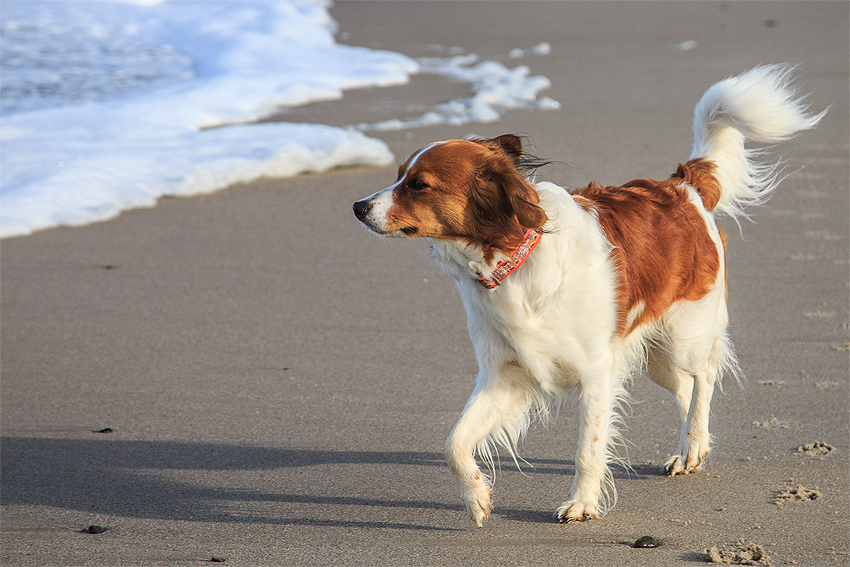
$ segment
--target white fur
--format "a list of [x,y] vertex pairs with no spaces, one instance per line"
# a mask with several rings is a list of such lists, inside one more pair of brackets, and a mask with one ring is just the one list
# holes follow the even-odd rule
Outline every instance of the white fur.
[[521,268],[505,279],[497,290],[491,291],[479,285],[470,275],[467,258],[459,254],[457,247],[444,241],[434,241],[433,256],[455,280],[468,314],[468,326],[479,365],[476,387],[446,445],[447,456],[463,500],[474,522],[480,526],[489,511],[489,484],[474,462],[476,453],[489,460],[493,441],[513,453],[534,416],[547,415],[556,407],[569,387],[581,388],[582,408],[580,449],[576,457],[577,471],[569,506],[579,518],[585,513],[595,515],[609,475],[607,468],[617,418],[613,410],[624,394],[623,384],[630,371],[626,344],[611,345],[617,328],[615,269],[610,258],[611,247],[594,216],[580,209],[565,190],[548,183],[537,184],[542,206],[551,220],[544,227],[545,235]]
[[791,79],[793,67],[785,65],[765,65],[750,70],[736,77],[729,78],[714,85],[705,93],[695,108],[694,121],[694,142],[691,158],[707,158],[717,165],[716,174],[724,191],[716,210],[731,216],[745,216],[747,207],[764,203],[780,181],[777,164],[758,164],[752,160],[761,153],[744,148],[745,139],[770,144],[790,138],[800,131],[814,128],[828,111],[815,115],[808,114],[808,107],[793,87]]
[[375,193],[367,198],[370,204],[368,211],[362,221],[373,230],[385,236],[395,236],[400,237],[404,235],[398,231],[389,233],[386,230],[387,213],[392,205],[393,201],[393,192],[402,180],[400,180],[391,186]]

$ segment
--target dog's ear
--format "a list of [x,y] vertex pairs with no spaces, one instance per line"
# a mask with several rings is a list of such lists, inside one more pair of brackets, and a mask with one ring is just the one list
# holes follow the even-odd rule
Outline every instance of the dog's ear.
[[474,192],[478,206],[480,224],[493,224],[496,230],[503,231],[509,224],[509,219],[514,216],[521,227],[537,229],[541,228],[548,218],[545,213],[537,204],[539,199],[535,191],[519,173],[508,169],[506,170],[484,170],[479,177],[479,181]]
[[512,134],[506,134],[490,139],[475,139],[471,140],[495,152],[500,152],[507,156],[512,161],[515,167],[519,165],[523,154],[523,148],[521,139],[517,136]]
[[484,229],[483,233],[518,237],[511,233],[521,229],[540,229],[547,220],[545,212],[538,206],[539,198],[535,190],[518,169],[523,157],[522,142],[518,136],[508,134],[489,139],[470,139],[490,151],[480,155],[476,166],[478,182],[473,186],[472,193],[478,206],[475,207],[476,225]]
[[514,213],[518,221],[522,227],[530,229],[540,229],[547,220],[547,216],[541,207],[531,200],[537,201],[537,195],[532,192],[521,177],[516,176],[507,183],[503,187],[510,201]]
[[523,152],[522,142],[518,136],[511,134],[505,134],[489,140],[500,148],[516,162],[518,162],[522,156]]

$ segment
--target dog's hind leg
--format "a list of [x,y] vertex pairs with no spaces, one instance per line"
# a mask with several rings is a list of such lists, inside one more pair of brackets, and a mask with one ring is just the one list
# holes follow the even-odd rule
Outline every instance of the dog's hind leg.
[[679,404],[683,427],[688,415],[694,385],[693,378],[673,365],[664,346],[660,345],[654,345],[648,348],[647,357],[647,374],[657,384],[665,388],[672,393]]
[[[704,405],[710,405],[711,391],[708,387],[709,375],[703,372],[695,378],[674,365],[666,349],[661,346],[653,346],[647,352],[647,371],[651,379],[671,392],[679,404],[681,419],[681,433],[678,453],[666,461],[665,468],[668,475],[687,474],[696,470],[708,452],[709,441],[707,415],[691,421],[689,417],[693,400],[698,413],[704,413],[702,409]],[[693,445],[696,450],[692,458],[688,458],[691,446],[689,433],[692,429],[698,438]],[[695,400],[694,395],[698,390],[699,394]]]
[[527,430],[530,422],[530,413],[536,402],[525,385],[524,373],[517,366],[511,365],[502,369],[497,376],[486,375],[483,371],[479,376],[478,383],[462,414],[446,442],[446,456],[460,496],[473,522],[480,528],[492,509],[491,481],[480,469],[475,459],[476,454],[493,467],[491,447],[495,442],[513,453],[517,443]]
[[678,452],[668,460],[665,466],[668,475],[687,474],[697,471],[701,466],[710,451],[709,415],[712,396],[716,379],[716,372],[709,368],[693,374],[693,393],[689,410],[683,424]]
[[[738,366],[726,330],[728,318],[723,300],[709,296],[699,302],[683,302],[668,316],[669,344],[669,366],[680,378],[683,386],[687,381],[681,375],[691,376],[693,386],[687,411],[683,413],[683,424],[677,454],[671,457],[665,465],[668,475],[688,474],[698,470],[709,453],[711,440],[709,429],[710,406],[715,386],[721,379],[725,370],[736,374]],[[681,389],[677,396],[681,404],[687,397]],[[720,288],[715,294],[719,296],[724,291]]]

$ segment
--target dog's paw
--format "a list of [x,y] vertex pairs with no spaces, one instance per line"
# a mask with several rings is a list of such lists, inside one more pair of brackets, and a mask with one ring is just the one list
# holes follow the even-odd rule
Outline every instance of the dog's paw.
[[554,514],[560,523],[582,522],[597,518],[598,514],[597,505],[586,505],[575,500],[571,500],[562,504]]
[[479,472],[472,480],[472,481],[463,491],[462,498],[467,511],[473,523],[478,527],[482,527],[484,522],[489,516],[492,509],[492,493],[487,482],[485,477]]
[[682,460],[679,455],[675,455],[670,457],[664,465],[664,469],[665,473],[669,476],[673,476],[685,474],[689,474],[682,466]]
[[467,510],[472,521],[477,527],[482,527],[485,520],[488,518],[493,507],[490,499],[471,502],[467,502],[466,505]]
[[683,459],[681,455],[674,455],[668,459],[664,466],[664,470],[668,476],[685,475],[698,472],[701,468],[708,453],[707,450],[702,456],[694,457],[687,457]]

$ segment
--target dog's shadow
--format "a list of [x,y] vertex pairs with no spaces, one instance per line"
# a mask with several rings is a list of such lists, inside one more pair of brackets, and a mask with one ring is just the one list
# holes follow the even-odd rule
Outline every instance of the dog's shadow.
[[[428,467],[446,467],[443,454],[434,452],[336,451],[285,449],[221,444],[110,439],[109,434],[98,434],[96,439],[64,439],[29,437],[3,437],[0,445],[3,485],[0,501],[3,505],[27,505],[53,507],[90,513],[153,519],[429,530],[453,529],[413,523],[365,520],[332,519],[346,516],[343,507],[354,506],[463,512],[462,506],[451,498],[451,489],[445,489],[445,501],[403,498],[412,467],[421,467],[415,475],[429,477]],[[360,465],[378,465],[382,473],[399,480],[384,485],[375,479],[363,481],[363,496],[351,494],[352,490],[335,490],[334,475],[348,475]],[[330,494],[305,494],[288,488],[288,469],[323,466],[323,485]],[[572,460],[528,459],[522,465],[522,475],[574,473]],[[256,489],[240,485],[239,472],[266,471],[280,482],[280,490]],[[551,512],[497,508],[494,513],[507,519],[524,522],[553,522]],[[289,508],[303,511],[305,503],[312,512],[289,518],[283,514],[252,512],[279,504],[294,504],[276,508],[281,513]],[[502,457],[495,462],[499,474],[518,472],[512,460]],[[452,486],[447,470],[433,484],[442,488]],[[629,476],[623,469],[615,469],[615,476]],[[345,472],[335,473],[336,464],[344,468]],[[344,477],[345,484],[350,487],[350,476]]]
[[[380,464],[390,465],[443,466],[444,458],[438,453],[289,450],[260,447],[202,443],[112,440],[105,436],[98,439],[60,439],[4,436],[0,444],[3,485],[0,501],[3,505],[35,505],[126,517],[202,521],[412,529],[447,529],[410,523],[324,519],[345,515],[330,513],[330,507],[363,506],[461,510],[459,505],[436,502],[386,499],[351,496],[298,494],[286,489],[288,468],[333,465]],[[266,491],[239,487],[239,481],[225,482],[227,471],[267,471],[280,477],[281,491]],[[285,517],[250,512],[273,503],[313,504],[319,507],[311,517]],[[236,504],[241,513],[233,514],[222,503]]]
[[[398,471],[389,473],[401,479],[408,478],[406,467],[446,467],[444,455],[434,452],[344,451],[304,450],[189,442],[112,440],[104,436],[96,439],[62,439],[27,437],[3,437],[0,445],[3,485],[0,501],[3,505],[36,505],[127,517],[202,521],[438,530],[450,529],[402,522],[337,520],[308,517],[284,517],[246,512],[256,504],[313,504],[330,516],[339,516],[332,509],[347,506],[463,511],[462,506],[453,500],[437,501],[345,495],[299,494],[282,486],[280,491],[262,491],[214,482],[197,482],[197,478],[221,479],[217,474],[228,471],[269,471],[286,484],[286,469],[333,465],[375,465],[398,467]],[[574,474],[574,461],[531,458],[521,462],[519,472],[512,459],[501,457],[494,462],[498,474]],[[493,513],[514,521],[540,523],[553,522],[551,511],[497,509]],[[374,482],[365,484],[363,494],[379,492],[402,495],[405,491],[404,482],[398,481],[387,487],[376,487]],[[635,473],[614,467],[614,478],[634,478]],[[243,513],[229,513],[221,502],[237,502]],[[451,482],[447,471],[434,485],[449,486]],[[174,480],[181,475],[187,480]]]

